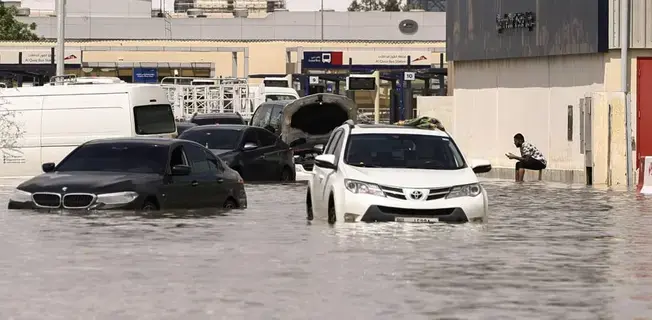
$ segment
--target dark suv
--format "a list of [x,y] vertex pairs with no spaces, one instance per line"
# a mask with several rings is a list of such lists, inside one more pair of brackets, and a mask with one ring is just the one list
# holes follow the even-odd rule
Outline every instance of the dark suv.
[[239,124],[241,125],[246,123],[242,116],[238,113],[213,113],[201,114],[195,113],[190,120],[190,122],[199,125],[226,124]]

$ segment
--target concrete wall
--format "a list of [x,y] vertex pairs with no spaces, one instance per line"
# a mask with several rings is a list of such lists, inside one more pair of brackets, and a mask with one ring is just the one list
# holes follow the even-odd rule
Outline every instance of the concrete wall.
[[[321,40],[321,14],[317,12],[275,12],[264,18],[173,18],[169,19],[159,18],[101,17],[93,16],[89,12],[87,16],[72,16],[66,20],[66,38],[84,40],[200,40],[282,40],[286,41],[299,40]],[[445,13],[433,12],[324,12],[324,40],[372,41],[445,41]],[[56,17],[17,17],[20,22],[37,24],[36,34],[48,39],[56,39]],[[418,31],[413,34],[404,34],[399,29],[399,24],[406,19],[414,20],[418,25]],[[94,7],[98,1],[92,0]]]
[[[630,31],[629,48],[652,48],[652,1],[648,0],[630,0],[630,17],[629,19]],[[620,13],[620,4],[621,0],[609,0],[609,48],[621,48],[620,39]]]
[[[455,61],[454,118],[453,135],[460,146],[471,158],[484,158],[491,161],[494,166],[508,168],[513,171],[514,162],[503,155],[507,152],[519,153],[513,145],[513,135],[518,132],[542,151],[548,160],[548,169],[545,174],[551,180],[583,182],[584,162],[584,155],[580,154],[579,127],[579,100],[588,94],[605,91],[604,55],[600,54],[550,57],[520,59],[475,61]],[[573,140],[568,142],[567,135],[568,105],[573,106]],[[569,176],[566,172],[576,172]]]
[[86,0],[66,0],[66,17],[87,17],[91,16],[96,17],[110,17],[147,18],[151,17],[152,4],[152,0],[114,0],[108,1]]
[[417,117],[426,116],[436,118],[443,124],[447,131],[452,132],[454,131],[455,124],[454,119],[454,100],[452,96],[417,96]]
[[[414,43],[410,44],[400,43],[374,42],[305,42],[289,41],[249,42],[193,41],[86,41],[69,43],[66,47],[70,50],[81,49],[82,53],[81,63],[214,63],[216,76],[232,76],[232,56],[230,52],[201,52],[202,48],[211,47],[227,48],[232,47],[249,47],[249,74],[275,74],[286,73],[287,49],[299,47],[312,48],[336,48],[346,51],[372,52],[366,50],[391,50],[439,48],[443,49],[445,43]],[[31,50],[55,46],[55,42],[42,42],[38,43],[22,42],[0,42],[0,52],[7,50]],[[244,53],[238,53],[238,76],[244,76]],[[175,52],[175,48],[197,49],[195,52]],[[439,61],[439,53],[432,53],[431,61]],[[123,47],[136,47],[141,51],[126,51]],[[297,56],[295,52],[291,56],[292,62],[296,62]]]

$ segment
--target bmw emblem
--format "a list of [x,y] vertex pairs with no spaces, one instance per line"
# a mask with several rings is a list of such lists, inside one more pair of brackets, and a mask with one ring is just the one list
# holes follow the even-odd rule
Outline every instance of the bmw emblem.
[[67,187],[63,187],[62,190],[64,192],[66,192],[68,188]]

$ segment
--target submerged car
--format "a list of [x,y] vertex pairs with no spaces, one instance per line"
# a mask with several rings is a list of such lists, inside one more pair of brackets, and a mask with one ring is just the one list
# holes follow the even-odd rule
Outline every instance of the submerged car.
[[262,128],[243,125],[218,125],[216,126],[197,126],[186,131],[178,138],[193,141],[207,148],[240,174],[248,182],[254,181],[263,182],[279,181],[288,182],[295,181],[295,176],[293,154],[291,147],[269,131]]
[[[320,93],[307,96],[291,101],[279,101],[264,103],[257,109],[252,118],[251,125],[265,128],[280,136],[285,143],[293,145],[295,168],[297,180],[308,180],[312,169],[314,157],[320,154],[332,131],[346,121],[358,118],[355,102],[344,96],[326,93]],[[298,144],[298,140],[303,142]]]
[[231,169],[204,147],[191,141],[173,139],[151,138],[120,138],[95,140],[87,142],[76,148],[58,164],[46,163],[42,165],[44,173],[20,184],[11,196],[8,209],[82,209],[87,210],[102,209],[147,210],[172,209],[220,208],[247,208],[247,199],[243,180],[237,172]]
[[315,217],[325,218],[331,223],[340,222],[371,222],[390,221],[423,223],[444,222],[457,223],[486,221],[488,212],[488,200],[486,191],[478,181],[476,174],[491,171],[491,166],[488,161],[478,160],[467,162],[450,135],[443,131],[387,125],[355,125],[351,122],[336,129],[331,136],[323,154],[316,157],[312,177],[309,181],[306,199],[307,218],[311,220]]

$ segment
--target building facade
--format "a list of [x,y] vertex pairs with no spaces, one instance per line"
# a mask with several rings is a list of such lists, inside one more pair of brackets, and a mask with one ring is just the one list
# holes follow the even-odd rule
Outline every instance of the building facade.
[[[452,90],[454,130],[458,142],[471,156],[489,158],[497,169],[493,174],[512,179],[514,162],[503,156],[507,152],[515,152],[511,139],[519,131],[548,157],[548,168],[544,173],[545,179],[568,182],[616,185],[626,184],[625,94],[620,86],[621,74],[618,36],[619,0],[580,0],[568,1],[504,0],[492,1],[470,0],[447,3],[447,57],[452,63],[452,75],[448,85]],[[633,112],[632,116],[637,156],[652,155],[652,141],[646,138],[647,122],[652,120],[652,97],[647,94],[652,83],[652,65],[648,57],[652,55],[652,38],[648,37],[652,22],[644,17],[652,8],[646,8],[644,0],[632,0],[631,45],[628,61],[630,71],[628,80]],[[470,127],[478,128],[472,131],[464,130]]]

